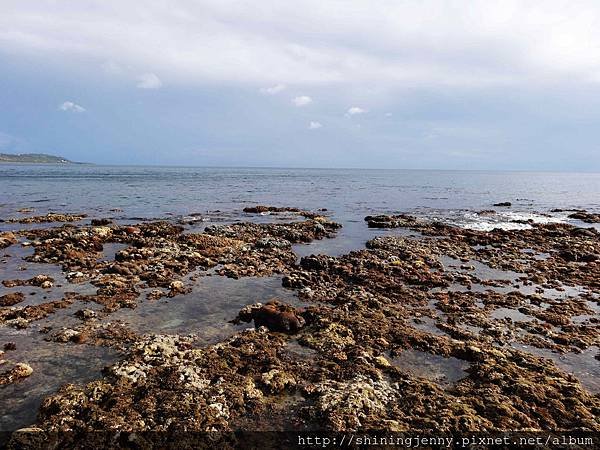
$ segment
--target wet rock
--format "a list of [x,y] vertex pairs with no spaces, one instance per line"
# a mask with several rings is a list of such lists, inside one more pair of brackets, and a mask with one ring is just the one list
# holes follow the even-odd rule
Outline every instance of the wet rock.
[[41,449],[48,446],[50,438],[41,428],[35,427],[27,427],[25,428],[20,428],[11,434],[10,439],[6,448],[11,449]]
[[181,294],[186,293],[191,291],[191,289],[185,287],[184,283],[182,281],[178,280],[173,280],[169,285],[170,292],[166,295],[169,297],[173,297],[179,294]]
[[512,203],[507,201],[503,202],[501,202],[493,204],[493,206],[500,207],[508,207],[512,206]]
[[98,219],[92,219],[91,221],[91,225],[94,226],[102,226],[109,225],[113,222],[112,219],[105,218],[102,218]]
[[[238,321],[255,321],[256,327],[215,344],[197,348],[193,337],[136,335],[123,324],[94,319],[47,334],[49,340],[64,339],[112,347],[124,352],[123,359],[103,372],[103,378],[83,386],[67,385],[45,400],[40,410],[39,426],[45,430],[179,430],[194,431],[247,429],[256,422],[273,425],[276,414],[287,408],[286,416],[305,430],[307,422],[329,430],[379,429],[386,430],[436,429],[443,432],[582,428],[598,430],[599,400],[576,377],[561,370],[552,361],[512,347],[520,344],[550,352],[571,353],[597,345],[597,322],[586,319],[585,325],[575,324],[574,317],[593,314],[592,307],[600,290],[600,264],[562,258],[562,250],[578,255],[600,254],[599,234],[578,232],[576,228],[565,224],[533,225],[527,230],[474,231],[400,215],[370,221],[417,230],[419,237],[381,236],[368,242],[367,248],[337,257],[319,255],[302,258],[299,267],[289,245],[270,245],[274,242],[306,242],[335,234],[336,226],[321,217],[292,223],[259,224],[245,223],[207,227],[204,233],[186,233],[166,222],[141,223],[133,234],[122,226],[111,226],[110,240],[129,245],[116,262],[98,262],[98,249],[107,239],[89,227],[73,226],[26,232],[40,260],[62,264],[64,270],[79,271],[99,289],[95,295],[78,296],[78,301],[93,301],[106,306],[101,316],[121,307],[134,307],[142,287],[163,293],[195,268],[216,267],[214,273],[235,277],[281,273],[302,299],[315,303],[302,310],[278,302],[250,305],[240,310]],[[468,373],[450,386],[418,375],[387,360],[409,349],[442,359],[456,358],[469,363]],[[294,407],[280,406],[294,392]],[[556,300],[547,292],[552,289],[564,296]],[[580,295],[568,293],[570,285],[582,290]],[[524,287],[540,293],[527,295],[519,291]],[[28,314],[16,314],[14,320],[23,320]]]
[[[90,383],[85,386],[65,385],[55,394],[45,399],[40,410],[40,427],[48,431],[58,431],[67,427],[72,430],[113,430],[130,431],[143,429],[158,431],[225,431],[236,429],[240,417],[265,410],[263,395],[252,389],[252,379],[262,380],[265,365],[274,364],[284,373],[292,369],[276,356],[283,343],[279,338],[256,330],[239,334],[224,342],[201,349],[193,347],[191,338],[176,336],[148,336],[138,339],[124,360],[105,370],[105,379]],[[276,389],[280,388],[279,380],[286,387],[285,377],[272,372],[272,377],[267,376],[266,381]]]
[[14,233],[10,232],[0,232],[0,249],[2,249],[8,247],[17,243],[18,242],[16,237]]
[[149,300],[158,300],[166,295],[162,290],[158,289],[154,289],[147,293],[146,298]]
[[11,293],[0,296],[0,306],[12,306],[21,302],[24,301],[24,294],[20,292],[14,292],[16,293]]
[[13,351],[17,349],[16,343],[12,342],[9,342],[4,345],[4,350],[7,351]]
[[419,220],[411,216],[402,214],[398,215],[385,215],[367,216],[363,219],[367,222],[369,228],[389,228],[408,227],[416,225],[419,223]]
[[568,216],[569,218],[574,219],[580,220],[587,223],[600,223],[600,214],[596,214],[590,213],[586,211],[578,211],[574,213],[573,213]]
[[51,277],[43,274],[32,277],[31,279],[25,280],[13,279],[15,280],[3,280],[2,284],[6,287],[27,286],[25,285],[41,287],[44,289],[51,289],[55,280]]
[[61,300],[48,302],[30,306],[6,308],[5,310],[0,310],[0,324],[4,323],[5,324],[20,329],[26,328],[30,322],[42,319],[53,313],[58,309],[66,308],[74,302],[73,298],[67,297]]
[[283,249],[291,247],[291,243],[284,239],[271,238],[267,237],[268,238],[262,238],[256,241],[256,246],[259,248],[279,248]]
[[13,368],[0,374],[0,385],[12,384],[24,378],[29,377],[33,373],[33,369],[28,364],[22,363],[17,363]]
[[85,321],[93,319],[97,317],[97,313],[95,311],[88,309],[80,309],[74,313],[75,316],[80,319]]
[[7,222],[17,222],[22,224],[37,223],[64,222],[75,222],[83,220],[87,216],[84,214],[67,214],[49,213],[42,216],[37,216],[22,218],[9,219]]
[[342,324],[338,323],[324,323],[319,324],[318,331],[308,334],[303,334],[300,338],[299,342],[307,347],[315,349],[331,358],[339,360],[346,360],[348,351],[356,344],[353,331]]
[[77,342],[77,343],[81,342],[81,334],[79,331],[69,328],[62,328],[62,329],[53,334],[52,340],[56,342]]
[[563,250],[558,253],[558,256],[567,261],[587,263],[587,262],[591,262],[598,261],[600,258],[599,254],[589,253],[581,253],[576,251],[568,250]]
[[305,319],[300,315],[300,311],[293,307],[276,300],[268,301],[265,305],[259,304],[251,305],[247,306],[240,311],[237,319],[246,322],[254,321],[256,328],[264,326],[271,331],[290,333],[297,333],[305,324]]
[[252,214],[271,212],[300,212],[300,209],[291,207],[278,207],[270,206],[258,205],[256,206],[243,208],[243,212],[248,213],[254,213]]

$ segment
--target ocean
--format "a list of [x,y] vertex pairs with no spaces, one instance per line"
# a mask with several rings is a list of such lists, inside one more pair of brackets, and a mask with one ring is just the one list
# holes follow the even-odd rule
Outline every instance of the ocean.
[[[518,220],[566,220],[567,213],[549,212],[553,209],[584,209],[595,211],[600,210],[600,173],[509,172],[493,171],[391,170],[243,168],[159,167],[75,165],[32,165],[0,164],[0,217],[11,217],[19,208],[34,207],[37,214],[52,211],[87,213],[92,216],[109,216],[122,219],[185,216],[218,212],[234,214],[247,205],[259,204],[281,206],[294,206],[305,209],[327,208],[332,217],[344,224],[359,222],[368,214],[403,212],[431,217],[474,228],[487,229],[491,226],[519,228]],[[493,203],[512,202],[511,208],[500,208],[498,217],[473,216],[474,212],[492,208]]]

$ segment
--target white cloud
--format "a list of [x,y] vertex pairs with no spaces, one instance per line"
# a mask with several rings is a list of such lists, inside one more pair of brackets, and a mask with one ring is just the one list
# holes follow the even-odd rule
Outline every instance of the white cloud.
[[311,97],[304,95],[302,96],[298,96],[292,99],[292,102],[295,106],[300,107],[305,106],[309,104],[313,101]]
[[368,111],[360,107],[354,106],[350,108],[349,108],[347,112],[347,115],[356,115],[364,113]]
[[311,121],[309,124],[308,129],[313,130],[318,129],[323,127],[323,126],[320,122],[316,121]]
[[63,111],[68,111],[77,113],[81,113],[86,111],[86,109],[79,105],[71,101],[66,101],[59,105],[59,109]]
[[162,83],[156,74],[152,73],[146,73],[139,76],[138,79],[137,87],[143,89],[157,89],[161,87]]
[[499,2],[484,0],[409,0],[401,2],[386,0],[315,0],[246,2],[211,0],[173,0],[169,2],[146,2],[141,9],[137,3],[114,0],[70,2],[3,0],[0,18],[0,51],[18,55],[29,52],[62,60],[70,58],[83,66],[95,57],[99,63],[109,60],[127,61],[132,70],[143,71],[147,66],[188,84],[209,81],[272,84],[285,80],[291,84],[350,82],[369,82],[388,87],[433,85],[474,87],[519,83],[551,83],[558,80],[600,82],[600,29],[597,25],[600,3],[596,0],[580,0],[576,5],[562,0],[514,0]]
[[282,84],[276,84],[276,85],[269,87],[259,89],[262,94],[271,95],[275,95],[281,92],[286,89],[286,85]]

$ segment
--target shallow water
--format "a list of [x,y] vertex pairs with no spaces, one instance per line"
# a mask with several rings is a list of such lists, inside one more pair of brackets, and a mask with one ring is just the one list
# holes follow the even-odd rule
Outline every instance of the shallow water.
[[22,362],[29,364],[33,370],[32,375],[16,383],[0,387],[0,431],[9,431],[30,425],[34,423],[39,405],[44,397],[55,392],[59,387],[67,383],[84,384],[90,381],[101,378],[101,371],[104,367],[118,361],[118,352],[107,348],[70,344],[60,344],[44,341],[43,336],[36,330],[19,330],[3,329],[0,338],[3,343],[8,341],[16,343],[16,350],[6,352],[4,357],[8,362],[0,367],[3,371],[5,366],[11,366],[15,363]]
[[304,305],[297,298],[295,292],[281,287],[281,277],[243,278],[236,280],[217,275],[198,278],[196,281],[184,281],[193,289],[191,293],[158,300],[141,300],[135,309],[120,309],[110,316],[111,320],[123,320],[130,329],[141,334],[195,334],[198,344],[205,345],[219,341],[242,329],[252,327],[253,323],[244,323],[237,325],[230,323],[245,305],[277,298],[289,304],[297,306]]
[[522,344],[517,342],[510,344],[513,348],[552,360],[558,367],[567,372],[574,374],[584,387],[594,394],[600,393],[600,362],[594,357],[600,353],[600,347],[591,347],[579,353],[573,353],[559,354],[548,350]]
[[22,306],[35,305],[46,302],[62,299],[67,292],[76,292],[82,294],[94,294],[97,288],[87,282],[71,283],[66,279],[65,274],[58,265],[42,263],[31,263],[23,259],[33,254],[33,248],[15,244],[0,251],[0,280],[27,280],[39,275],[48,275],[55,280],[52,287],[47,289],[30,285],[7,287],[0,283],[0,296],[10,293],[21,292],[25,295],[24,301],[14,306]]
[[498,320],[509,319],[514,322],[523,321],[530,321],[535,319],[530,316],[523,313],[516,309],[503,307],[494,309],[491,313],[490,318]]
[[392,363],[404,371],[412,375],[433,381],[443,386],[450,386],[462,379],[468,376],[467,370],[471,365],[467,362],[454,357],[445,357],[424,352],[417,350],[404,350],[398,355],[391,358]]

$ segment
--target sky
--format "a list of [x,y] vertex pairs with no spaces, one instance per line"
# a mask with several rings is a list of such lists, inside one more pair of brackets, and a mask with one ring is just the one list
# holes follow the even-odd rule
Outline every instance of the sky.
[[442,169],[491,169],[600,171],[600,1],[514,0],[301,0],[289,1],[177,0],[116,1],[2,0],[0,16],[0,153],[50,153],[74,160],[104,164]]

